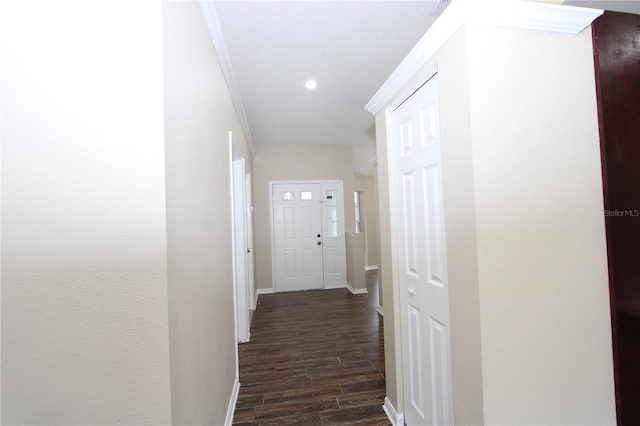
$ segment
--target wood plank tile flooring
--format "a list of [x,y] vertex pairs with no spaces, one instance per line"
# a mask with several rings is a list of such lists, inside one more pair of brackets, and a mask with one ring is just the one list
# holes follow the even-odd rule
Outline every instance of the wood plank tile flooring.
[[239,345],[240,377],[241,385],[234,416],[234,425],[264,425],[287,424],[310,425],[364,424],[373,426],[390,424],[382,408],[385,394],[384,359],[382,318],[376,311],[378,304],[377,271],[368,271],[367,276],[368,294],[353,295],[346,289],[323,290],[260,295],[251,328],[251,342]]

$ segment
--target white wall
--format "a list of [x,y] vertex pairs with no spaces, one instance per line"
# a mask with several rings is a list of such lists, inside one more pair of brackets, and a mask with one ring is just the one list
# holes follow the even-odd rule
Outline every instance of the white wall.
[[2,73],[2,424],[221,424],[225,419],[236,376],[230,222],[230,192],[227,132],[232,129],[244,153],[248,151],[197,2],[165,4],[142,2],[62,2],[46,3],[2,2]]
[[397,196],[393,190],[393,163],[391,162],[393,147],[392,142],[392,128],[388,124],[390,115],[385,108],[375,115],[376,129],[378,199],[379,207],[378,215],[379,225],[379,252],[380,260],[378,272],[379,282],[379,293],[384,303],[384,336],[385,360],[386,397],[398,413],[402,413],[404,403],[402,369],[401,326],[399,306],[399,285],[397,255],[398,251],[397,242],[397,222],[395,205]]
[[351,146],[331,145],[312,145],[308,146],[292,145],[254,145],[254,182],[255,254],[257,285],[258,289],[272,288],[271,235],[269,193],[269,181],[284,180],[343,180],[344,186],[345,232],[355,232],[355,219],[353,193],[354,189],[353,180],[353,155]]
[[375,130],[375,125],[374,123],[364,132],[370,137],[370,141],[366,143],[353,145],[353,170],[358,173],[370,176],[374,171],[370,163],[370,161],[376,157]]
[[467,35],[468,49],[478,260],[485,415],[486,424],[615,424],[615,411],[603,198],[591,31],[587,29],[576,36],[470,26]]
[[[461,28],[438,53],[441,134],[443,143],[442,147],[443,177],[445,181],[444,203],[446,211],[446,235],[447,239],[451,342],[454,415],[457,424],[479,425],[486,424],[484,418],[483,378],[481,343],[481,319],[478,278],[477,228],[474,213],[475,196],[474,168],[472,152],[472,136],[467,34],[466,28]],[[484,100],[491,102],[491,98]]]
[[162,89],[162,11],[158,2],[2,2],[0,13],[2,56],[2,424],[168,424],[171,420],[169,381],[169,357]]
[[365,243],[364,233],[359,233],[351,232],[346,234],[346,253],[347,275],[347,283],[351,286],[350,291],[359,291],[366,290],[365,265],[364,259]]
[[250,169],[251,162],[238,120],[210,37],[197,2],[167,2],[164,6],[164,70],[167,195],[167,220],[171,365],[172,418],[175,424],[223,424],[236,378],[236,358],[232,258],[231,201],[228,132],[233,131],[235,141],[244,152]]

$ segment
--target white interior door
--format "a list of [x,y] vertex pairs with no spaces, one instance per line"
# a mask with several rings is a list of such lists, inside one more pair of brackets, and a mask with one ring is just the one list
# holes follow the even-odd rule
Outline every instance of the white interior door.
[[239,150],[235,149],[230,131],[230,141],[232,156],[231,161],[232,204],[233,246],[234,254],[233,261],[234,273],[236,326],[237,340],[242,343],[250,340],[250,314],[248,268],[247,224],[246,203],[245,161]]
[[453,423],[451,382],[449,313],[446,251],[442,186],[441,179],[441,148],[439,130],[437,76],[435,76],[394,111],[394,146],[397,168],[396,172],[398,201],[397,206],[399,245],[399,261],[402,321],[403,375],[405,402],[404,411],[406,425],[447,425]]
[[317,183],[301,184],[274,184],[272,188],[274,223],[275,291],[279,292],[318,289],[323,288],[322,224],[321,217],[322,210],[321,203],[321,185]]
[[257,301],[254,276],[254,253],[253,249],[254,245],[253,218],[252,182],[251,177],[251,171],[245,166],[245,187],[246,203],[245,207],[246,211],[247,263],[247,270],[248,274],[247,281],[247,287],[249,292],[248,299],[250,309],[255,310]]

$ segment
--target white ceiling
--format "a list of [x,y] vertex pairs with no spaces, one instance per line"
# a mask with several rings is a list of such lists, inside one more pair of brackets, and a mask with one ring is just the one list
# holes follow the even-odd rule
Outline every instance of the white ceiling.
[[[217,13],[250,128],[254,144],[338,144],[343,145],[373,143],[373,117],[364,110],[364,106],[425,32],[437,16],[429,15],[433,1],[225,1],[216,3]],[[307,79],[315,79],[319,85],[312,92],[303,86]]]
[[[358,170],[366,173],[366,160],[375,156],[374,119],[363,107],[422,36],[437,17],[431,10],[439,1],[344,1],[216,1],[215,7],[251,135],[254,144],[328,144],[353,145],[356,156],[362,156]],[[640,14],[640,0],[614,1],[581,1],[565,1],[566,4],[630,12]],[[303,85],[309,79],[317,80],[318,86],[312,92]]]

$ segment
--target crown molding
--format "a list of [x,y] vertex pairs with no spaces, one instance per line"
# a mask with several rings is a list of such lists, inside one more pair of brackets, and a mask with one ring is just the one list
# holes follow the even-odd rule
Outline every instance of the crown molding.
[[210,1],[200,0],[200,4],[204,19],[214,45],[223,74],[227,83],[232,100],[248,147],[252,156],[254,155],[253,150],[253,142],[248,122],[235,75],[221,29],[217,13],[214,2]]
[[374,115],[379,111],[398,93],[435,54],[459,28],[466,24],[476,24],[577,35],[594,21],[604,10],[559,5],[519,0],[454,0],[428,30],[364,108]]

